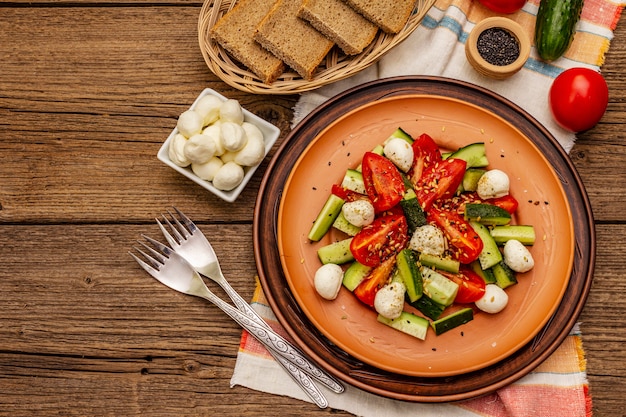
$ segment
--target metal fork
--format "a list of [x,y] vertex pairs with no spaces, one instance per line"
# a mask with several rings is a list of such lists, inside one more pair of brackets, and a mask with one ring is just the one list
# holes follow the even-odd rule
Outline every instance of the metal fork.
[[142,241],[137,242],[144,248],[133,247],[142,258],[129,251],[129,253],[139,264],[145,270],[152,276],[163,284],[182,293],[199,297],[208,300],[219,308],[264,345],[270,353],[286,370],[293,379],[320,408],[326,408],[328,403],[326,398],[309,376],[284,357],[284,349],[282,337],[269,328],[261,325],[210,291],[198,273],[185,259],[168,247],[145,235],[141,235],[150,245]]
[[[216,254],[207,238],[189,218],[177,208],[173,207],[180,220],[168,211],[171,221],[163,214],[163,222],[169,227],[170,231],[167,230],[159,219],[156,220],[162,232],[172,249],[184,258],[201,274],[213,280],[226,292],[238,309],[260,325],[269,329],[269,325],[262,318],[231,286],[222,273]],[[284,348],[283,352],[287,357],[295,365],[336,393],[342,393],[344,389],[343,385],[333,377],[306,358],[302,352],[282,337],[280,340]]]

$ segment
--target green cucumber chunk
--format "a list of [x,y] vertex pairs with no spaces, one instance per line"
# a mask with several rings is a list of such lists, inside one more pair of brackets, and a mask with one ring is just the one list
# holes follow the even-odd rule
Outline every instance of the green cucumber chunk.
[[433,255],[422,253],[421,252],[418,259],[420,264],[428,267],[432,269],[437,269],[445,271],[454,273],[458,273],[460,266],[460,262],[456,260],[449,258],[445,258]]
[[477,167],[479,168],[488,166],[489,163],[486,155],[485,146],[484,142],[478,142],[460,148],[449,156],[449,158],[455,158],[465,160],[467,164],[467,168],[472,168]]
[[384,316],[378,315],[377,319],[379,322],[391,327],[402,332],[417,338],[421,340],[425,340],[430,322],[424,318],[408,312],[402,312],[398,318],[392,319],[385,318]]
[[414,140],[411,135],[406,132],[406,131],[399,127],[383,142],[386,143],[390,140],[395,138],[399,138],[404,140],[408,142],[410,144],[412,144]]
[[465,173],[461,185],[461,191],[473,192],[477,190],[478,181],[486,171],[485,169],[477,168],[468,168]]
[[345,288],[352,292],[362,282],[363,282],[371,270],[372,268],[355,261],[345,270],[342,283]]
[[517,281],[515,272],[503,262],[500,262],[492,267],[491,269],[493,273],[496,280],[496,284],[503,289],[513,285],[517,284]]
[[348,169],[341,183],[341,186],[346,189],[353,191],[360,194],[366,194],[365,185],[364,185],[362,173],[354,169]]
[[423,290],[431,299],[441,305],[448,306],[452,304],[458,292],[459,287],[458,284],[452,281],[441,274],[427,267],[422,266],[421,271],[423,282]]
[[474,261],[469,265],[472,271],[474,272],[482,278],[486,284],[491,284],[496,283],[496,279],[493,272],[491,268],[489,269],[483,270],[481,266],[479,260]]
[[423,288],[422,277],[417,264],[417,260],[412,250],[408,249],[404,249],[397,254],[396,263],[398,272],[406,288],[407,295],[411,303],[422,297]]
[[437,336],[459,326],[465,324],[473,319],[473,312],[472,308],[467,307],[459,310],[451,314],[434,321],[430,323]]
[[419,227],[427,224],[426,216],[419,202],[413,189],[409,189],[405,194],[403,198],[400,202],[401,207],[407,220],[408,229],[410,234],[411,234]]
[[469,223],[481,239],[483,243],[483,249],[479,255],[478,259],[483,270],[490,268],[502,261],[503,258],[499,248],[496,242],[492,236],[488,228],[482,224],[471,220]]
[[434,301],[429,297],[424,294],[419,299],[409,304],[415,308],[427,317],[433,320],[437,320],[445,310],[446,306],[440,304]]
[[523,245],[532,246],[535,242],[536,237],[534,227],[531,225],[505,225],[503,226],[495,226],[490,233],[497,244],[501,245],[505,244],[509,240],[519,240]]
[[464,218],[467,220],[477,222],[486,225],[506,225],[510,223],[511,219],[510,213],[502,208],[491,204],[477,203],[469,203],[465,205],[464,214]]
[[341,265],[355,260],[350,250],[350,245],[352,238],[344,239],[319,248],[317,253],[322,264],[332,263]]
[[332,226],[336,229],[350,236],[355,236],[361,229],[361,227],[356,226],[348,221],[344,216],[342,211],[340,211]]
[[320,211],[309,232],[308,237],[311,241],[318,241],[326,234],[341,211],[341,209],[345,201],[339,197],[331,193]]

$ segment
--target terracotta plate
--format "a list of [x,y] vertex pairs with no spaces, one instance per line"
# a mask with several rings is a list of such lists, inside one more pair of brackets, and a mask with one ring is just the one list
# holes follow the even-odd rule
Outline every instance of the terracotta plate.
[[[532,369],[537,359],[555,348],[573,323],[571,313],[561,314],[564,305],[578,314],[588,290],[592,267],[593,237],[586,195],[567,157],[550,134],[522,111],[496,95],[470,85],[438,78],[399,78],[379,81],[358,88],[333,99],[314,112],[295,129],[276,154],[263,182],[255,215],[255,249],[264,290],[278,318],[305,351],[355,385],[389,396],[420,401],[442,401],[481,393]],[[426,341],[422,342],[378,324],[374,314],[344,289],[337,300],[329,302],[318,297],[312,288],[312,277],[319,264],[315,248],[341,236],[333,233],[318,244],[311,244],[306,238],[312,220],[327,197],[331,185],[341,179],[346,168],[356,166],[363,153],[381,142],[399,125],[415,136],[426,131],[443,147],[451,149],[474,142],[485,141],[491,166],[505,170],[511,178],[513,195],[521,202],[515,223],[535,225],[537,241],[532,250],[536,263],[534,271],[520,277],[519,284],[509,289],[510,304],[504,312],[497,315],[478,314],[473,322],[440,336],[430,333]],[[549,320],[561,320],[560,328],[543,349],[538,349],[545,340]],[[397,381],[428,381],[430,389],[422,390],[412,386],[399,387]],[[433,388],[442,380],[448,381],[442,391]],[[498,371],[507,360],[516,366]],[[570,298],[573,282],[577,295]],[[580,239],[587,244],[581,252]],[[462,387],[454,387],[453,381],[459,381]],[[582,261],[584,268],[573,268]],[[525,361],[511,360],[523,356]]]

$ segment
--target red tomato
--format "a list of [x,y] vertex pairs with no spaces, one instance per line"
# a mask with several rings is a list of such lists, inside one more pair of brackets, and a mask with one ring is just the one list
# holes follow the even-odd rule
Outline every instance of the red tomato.
[[580,132],[594,127],[602,117],[608,105],[609,94],[606,82],[600,73],[594,70],[586,68],[572,68],[562,72],[554,81],[549,92],[549,103],[554,120],[564,129],[574,132]]
[[451,256],[455,259],[464,264],[468,264],[477,259],[483,248],[483,242],[468,222],[458,213],[449,211],[434,206],[427,212],[427,220],[440,228],[444,233],[448,241],[451,251]]
[[372,203],[376,212],[381,212],[389,209],[399,203],[403,196],[405,191],[404,183],[401,174],[393,163],[388,159],[380,155],[370,152],[366,152],[363,158],[362,165],[362,174],[366,192]]
[[515,12],[521,9],[525,4],[527,0],[479,0],[481,4],[494,11],[499,13],[503,13],[507,14]]
[[331,193],[340,198],[348,202],[355,201],[359,199],[366,199],[367,197],[361,194],[343,187],[337,184],[333,184],[331,191]]
[[426,167],[434,163],[441,161],[442,157],[438,146],[430,136],[424,133],[417,138],[413,143],[412,146],[414,153],[414,158],[412,167],[409,176],[413,184],[417,183],[421,177],[423,172]]
[[424,171],[421,178],[415,186],[415,190],[418,200],[422,206],[423,210],[427,211],[436,200],[452,197],[457,190],[463,179],[467,165],[466,161],[455,158],[451,158],[428,166]]
[[366,266],[375,267],[387,259],[394,256],[405,247],[408,241],[408,225],[405,216],[401,214],[394,213],[381,216],[377,218],[369,225],[362,228],[353,238],[351,242],[350,249],[355,259]]
[[451,273],[443,271],[438,271],[443,275],[455,282],[460,286],[456,297],[454,301],[462,304],[474,302],[478,300],[484,295],[486,284],[484,280],[467,266],[462,266],[460,269],[458,274]]
[[488,198],[485,202],[499,207],[507,211],[508,213],[513,214],[515,213],[519,205],[518,201],[511,195],[509,193],[508,195],[501,197],[489,199]]
[[354,293],[359,300],[368,305],[373,307],[376,294],[380,288],[382,288],[388,281],[395,266],[396,261],[395,256],[386,260],[370,271],[365,280],[355,288]]

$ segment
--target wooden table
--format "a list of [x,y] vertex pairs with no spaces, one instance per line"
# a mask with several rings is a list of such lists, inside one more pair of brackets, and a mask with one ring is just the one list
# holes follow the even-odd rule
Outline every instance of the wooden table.
[[[160,0],[55,2],[18,0],[0,5],[0,293],[0,414],[9,416],[70,415],[348,415],[290,399],[258,393],[241,387],[228,387],[242,331],[217,309],[156,284],[130,258],[126,252],[141,233],[159,234],[153,219],[170,205],[176,205],[198,222],[209,235],[235,288],[246,298],[252,297],[255,268],[252,244],[253,205],[267,159],[236,204],[225,203],[160,163],[155,155],[181,114],[204,87],[214,88],[279,126],[286,136],[296,96],[267,97],[245,94],[228,87],[208,71],[198,47],[196,25],[201,3],[193,0]],[[626,127],[626,26],[622,19],[603,68],[611,93],[609,108],[599,126],[580,135],[571,156],[585,184],[593,206],[598,239],[597,262],[594,284],[581,319],[594,410],[598,416],[623,416],[626,394],[626,312],[624,268],[626,256],[626,180],[624,134]]]

